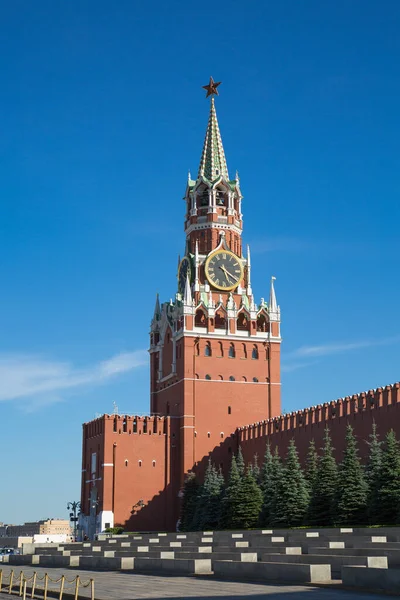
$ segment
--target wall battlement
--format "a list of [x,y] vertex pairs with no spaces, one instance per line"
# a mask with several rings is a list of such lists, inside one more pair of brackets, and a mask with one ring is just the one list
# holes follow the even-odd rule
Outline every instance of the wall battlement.
[[153,435],[151,434],[164,435],[167,433],[169,416],[155,416],[108,414],[103,415],[83,425],[84,435],[89,439],[103,434],[105,430],[119,434],[125,433],[143,435],[141,434]]
[[324,423],[324,428],[341,417],[347,417],[368,411],[378,411],[382,408],[395,405],[400,407],[400,381],[393,384],[363,392],[307,408],[278,416],[270,419],[238,428],[239,443],[255,438],[272,435],[281,432],[293,432],[293,436],[300,429],[310,425]]

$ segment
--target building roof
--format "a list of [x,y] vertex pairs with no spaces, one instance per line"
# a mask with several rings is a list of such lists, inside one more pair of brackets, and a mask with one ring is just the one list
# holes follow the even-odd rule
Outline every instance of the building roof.
[[228,170],[223,146],[217,118],[215,107],[214,97],[212,96],[210,104],[210,111],[207,129],[199,169],[198,174],[198,178],[202,177],[211,182],[222,176],[228,183],[229,179]]

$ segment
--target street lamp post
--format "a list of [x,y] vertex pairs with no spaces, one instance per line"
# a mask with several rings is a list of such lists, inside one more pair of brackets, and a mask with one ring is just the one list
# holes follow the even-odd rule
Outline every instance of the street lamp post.
[[67,510],[71,510],[69,517],[70,517],[70,521],[74,524],[74,541],[78,540],[77,539],[77,524],[79,517],[81,505],[79,501],[75,501],[71,502],[67,502]]

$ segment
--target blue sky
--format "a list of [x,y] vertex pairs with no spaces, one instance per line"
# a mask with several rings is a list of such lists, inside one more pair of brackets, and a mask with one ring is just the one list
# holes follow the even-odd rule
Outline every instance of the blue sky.
[[217,109],[230,174],[238,168],[244,197],[244,241],[252,246],[253,288],[257,299],[268,294],[270,276],[274,274],[282,316],[283,409],[289,411],[399,380],[400,316],[399,308],[399,185],[400,7],[397,1],[340,0],[325,2],[311,0],[191,2],[133,2],[129,0],[65,2],[16,0],[3,6],[0,25],[1,209],[0,415],[3,452],[2,477],[9,491],[0,495],[0,520],[11,522],[66,515],[65,502],[79,498],[81,446],[81,423],[118,405],[122,412],[145,414],[149,405],[147,356],[148,332],[157,290],[164,301],[174,295],[177,257],[184,249],[182,198],[188,169],[196,174],[209,113],[202,87],[211,76],[222,81]]

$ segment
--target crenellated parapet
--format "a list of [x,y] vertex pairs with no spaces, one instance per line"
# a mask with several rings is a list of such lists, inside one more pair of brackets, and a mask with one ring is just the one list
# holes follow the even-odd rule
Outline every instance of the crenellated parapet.
[[87,439],[98,436],[102,436],[104,433],[148,435],[165,435],[168,431],[169,417],[156,415],[148,416],[112,414],[105,414],[83,425],[85,435]]
[[386,407],[400,406],[400,381],[393,384],[352,395],[304,409],[283,414],[279,416],[238,428],[237,431],[239,444],[255,438],[273,436],[278,433],[286,433],[291,434],[295,437],[303,429],[309,426],[320,424],[323,428],[332,426],[334,422],[343,417],[352,417],[374,411],[384,411]]

